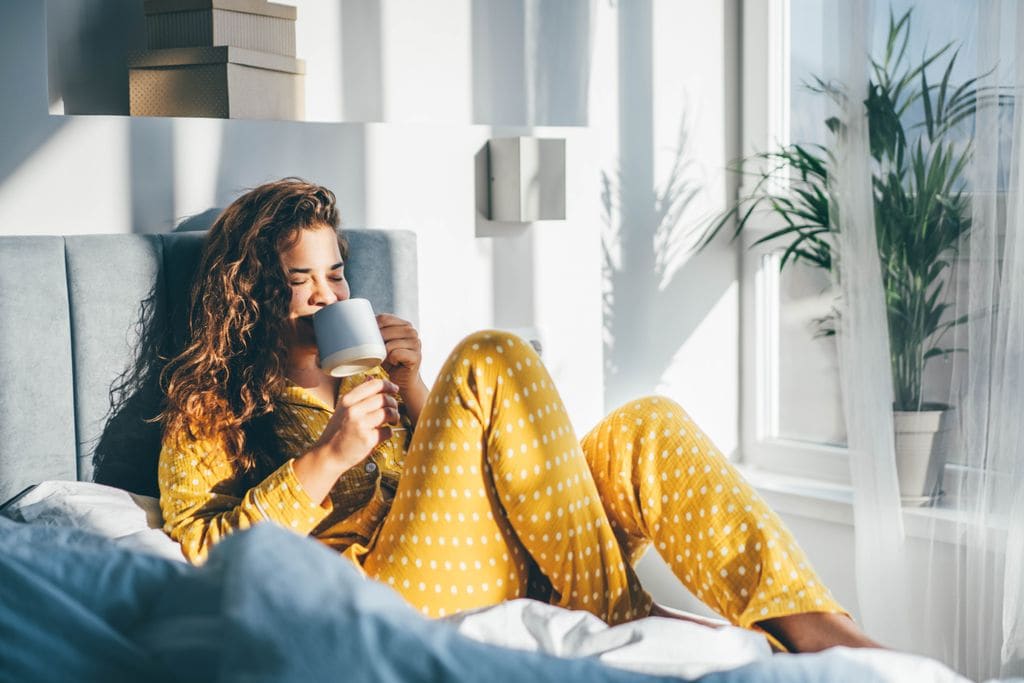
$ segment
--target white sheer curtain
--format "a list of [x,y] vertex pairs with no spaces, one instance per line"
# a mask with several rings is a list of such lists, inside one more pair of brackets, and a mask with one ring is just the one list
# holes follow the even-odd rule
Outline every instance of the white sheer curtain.
[[[1021,96],[1024,83],[1024,3],[1004,0],[984,0],[977,4],[977,69],[981,90],[974,122],[975,148],[971,170],[973,227],[962,248],[958,311],[970,316],[958,337],[968,351],[955,357],[951,401],[961,407],[961,472],[946,487],[955,511],[958,539],[964,551],[957,554],[957,594],[964,620],[949,649],[950,661],[971,676],[1024,675],[1024,464],[1024,244],[1024,203],[1021,148],[1024,102]],[[1016,106],[1008,107],[998,101],[1001,91],[1015,96]]]
[[[910,510],[901,507],[894,453],[892,422],[893,394],[885,300],[876,240],[871,174],[877,165],[869,153],[869,131],[865,107],[871,48],[880,42],[871,32],[885,29],[891,5],[884,0],[830,0],[826,35],[838,36],[825,62],[832,65],[826,76],[843,86],[846,97],[838,102],[836,115],[846,124],[836,144],[831,193],[833,214],[839,227],[836,277],[842,297],[838,342],[855,504],[858,605],[866,631],[890,646],[936,655],[972,679],[1024,674],[1024,243],[1024,201],[1021,148],[1024,119],[1024,1],[994,0],[960,3],[960,13],[947,18],[954,40],[963,45],[955,86],[977,77],[977,110],[960,124],[962,146],[973,142],[974,150],[966,177],[972,223],[946,289],[950,320],[966,313],[968,322],[953,328],[944,347],[964,348],[944,361],[932,360],[928,388],[954,407],[960,434],[945,473],[944,496],[934,507]],[[937,37],[928,43],[933,51],[949,38]],[[939,83],[943,73],[927,73],[931,84]],[[903,116],[923,116],[913,106]],[[1002,95],[1014,95],[1018,106],[1008,103]],[[909,121],[908,131],[924,134]]]
[[836,137],[831,203],[832,221],[839,226],[835,274],[843,305],[836,329],[855,505],[854,514],[856,537],[856,579],[861,617],[872,636],[890,646],[905,650],[911,648],[904,535],[895,466],[892,421],[893,388],[891,378],[885,302],[875,234],[868,123],[863,104],[867,96],[873,5],[869,0],[857,1],[836,0],[827,6],[825,34],[838,36],[834,54],[825,54],[826,81],[841,85],[842,96],[836,101],[834,115],[846,125]]

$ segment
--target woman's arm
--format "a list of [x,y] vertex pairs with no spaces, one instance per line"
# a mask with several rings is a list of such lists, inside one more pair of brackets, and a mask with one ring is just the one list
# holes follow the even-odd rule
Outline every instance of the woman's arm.
[[196,439],[184,434],[175,434],[165,437],[159,461],[160,504],[164,519],[164,530],[182,546],[183,552],[190,561],[201,562],[216,543],[231,532],[249,527],[261,521],[272,521],[303,535],[308,534],[334,509],[328,494],[340,475],[367,457],[380,442],[391,434],[385,425],[398,422],[396,394],[399,387],[385,380],[370,380],[339,398],[335,413],[310,451],[297,459],[289,460],[258,484],[247,490],[231,490],[230,482],[238,478],[226,452],[218,439]]
[[322,497],[311,496],[297,477],[291,459],[249,490],[232,490],[229,483],[237,477],[223,445],[214,439],[196,439],[183,433],[165,436],[159,460],[160,505],[164,520],[164,531],[180,544],[186,557],[195,564],[203,562],[211,548],[224,537],[237,530],[248,528],[262,521],[273,521],[300,534],[309,534],[330,512],[333,506]]

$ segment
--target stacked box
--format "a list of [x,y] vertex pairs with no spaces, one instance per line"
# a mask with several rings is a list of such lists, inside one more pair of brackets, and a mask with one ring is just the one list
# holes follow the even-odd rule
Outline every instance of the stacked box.
[[304,62],[295,58],[295,30],[296,8],[260,0],[145,0],[148,50],[129,58],[130,111],[132,115],[246,118],[302,119],[304,114]]
[[153,49],[184,47],[228,46],[295,57],[295,30],[296,8],[264,1],[242,0],[228,0],[219,2],[170,0],[150,0],[145,3],[148,48]]

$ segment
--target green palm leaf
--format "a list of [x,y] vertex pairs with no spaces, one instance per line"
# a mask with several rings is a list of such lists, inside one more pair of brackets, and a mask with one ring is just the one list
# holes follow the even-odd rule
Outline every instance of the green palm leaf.
[[[912,11],[897,16],[890,10],[886,43],[880,58],[871,60],[867,95],[863,103],[868,121],[870,152],[874,165],[871,181],[877,242],[888,316],[894,389],[897,406],[914,409],[922,403],[921,382],[924,366],[930,359],[963,350],[940,345],[946,332],[967,320],[966,314],[952,319],[946,283],[960,245],[971,229],[969,206],[964,191],[966,171],[973,151],[972,138],[962,125],[972,120],[980,101],[1002,107],[1013,104],[1013,95],[996,86],[978,86],[987,73],[954,85],[952,78],[960,48],[949,42],[911,65],[907,57]],[[795,144],[749,157],[734,171],[756,178],[752,191],[706,225],[699,245],[703,247],[733,221],[732,238],[770,215],[783,225],[758,238],[753,245],[779,242],[782,253],[780,268],[799,261],[831,271],[834,263],[832,234],[841,230],[841,220],[831,212],[830,192],[833,156],[828,146]],[[847,87],[815,76],[806,87],[838,104],[845,104]],[[833,335],[836,311],[818,321],[818,335]],[[833,116],[823,123],[832,135],[842,135],[847,124]],[[919,102],[923,121],[906,120]],[[936,83],[928,78],[933,66],[942,70]],[[777,178],[789,179],[787,191],[779,192]],[[743,167],[759,170],[745,173]]]

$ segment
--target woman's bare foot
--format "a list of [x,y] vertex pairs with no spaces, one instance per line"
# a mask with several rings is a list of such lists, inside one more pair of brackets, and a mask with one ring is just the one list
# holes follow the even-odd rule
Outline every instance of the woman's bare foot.
[[[757,624],[785,646],[789,652],[814,652],[837,646],[872,648],[884,649],[883,646],[867,637],[850,617],[843,614],[809,612],[768,619]],[[672,618],[688,621],[712,628],[721,628],[725,622],[675,610],[653,603],[649,616]]]
[[835,646],[874,648],[884,647],[867,637],[851,618],[843,614],[816,612],[809,612],[768,619],[757,624],[773,636],[791,652],[815,652]]

